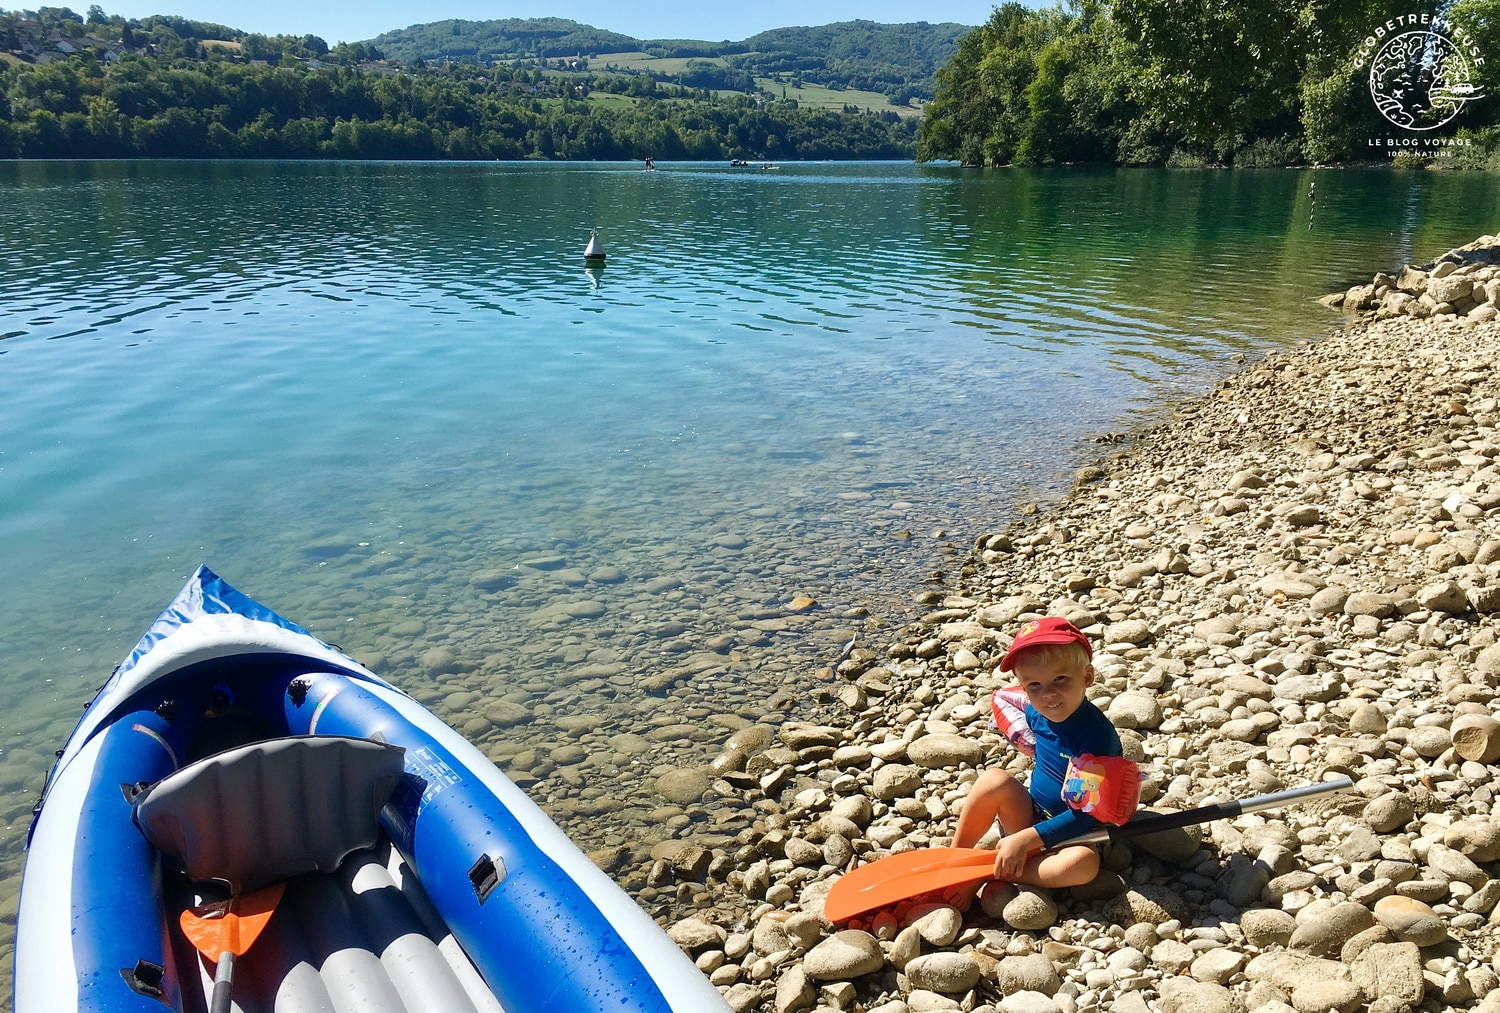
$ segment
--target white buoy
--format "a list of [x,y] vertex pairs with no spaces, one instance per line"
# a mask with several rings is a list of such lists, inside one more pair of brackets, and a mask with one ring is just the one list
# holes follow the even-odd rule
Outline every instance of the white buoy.
[[606,259],[606,254],[604,248],[597,235],[597,230],[591,230],[591,236],[584,253],[584,257],[585,261],[602,262]]

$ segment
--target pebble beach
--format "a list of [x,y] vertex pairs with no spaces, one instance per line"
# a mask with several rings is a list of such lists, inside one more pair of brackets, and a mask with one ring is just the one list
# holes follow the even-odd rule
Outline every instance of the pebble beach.
[[[976,541],[945,588],[921,595],[921,621],[860,636],[824,674],[826,691],[775,706],[728,733],[694,804],[717,816],[654,846],[647,869],[621,869],[622,852],[594,855],[648,905],[675,902],[668,930],[739,1013],[978,1011],[1010,1013],[1500,1011],[1500,808],[1500,396],[1500,240],[1488,235],[1427,265],[1375,275],[1371,283],[1329,297],[1331,333],[1305,347],[1242,363],[1210,392],[1163,408],[1138,430],[1103,437],[1067,495]],[[1161,813],[1348,777],[1355,787],[1280,809],[1104,846],[1102,873],[1084,888],[1042,892],[994,882],[964,910],[932,895],[834,926],[822,917],[826,891],[847,870],[899,851],[948,844],[965,794],[980,768],[998,764],[1023,774],[1028,764],[990,724],[989,694],[1009,681],[996,668],[1016,626],[1039,615],[1067,616],[1094,641],[1097,682],[1090,691],[1142,767],[1144,808]]]

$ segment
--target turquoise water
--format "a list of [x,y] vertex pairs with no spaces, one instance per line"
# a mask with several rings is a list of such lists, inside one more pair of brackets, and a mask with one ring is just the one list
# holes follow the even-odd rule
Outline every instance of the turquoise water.
[[[981,171],[887,163],[786,165],[777,170],[595,164],[0,163],[0,716],[0,898],[14,895],[25,828],[47,763],[89,696],[198,562],[428,699],[568,819],[570,785],[544,758],[561,740],[551,716],[606,704],[621,730],[698,722],[719,712],[755,717],[777,691],[802,700],[851,634],[878,645],[915,612],[913,594],[954,579],[954,561],[978,534],[1002,526],[1018,503],[1057,492],[1089,451],[1086,436],[1119,427],[1165,395],[1202,388],[1230,359],[1317,335],[1337,321],[1312,299],[1409,260],[1420,262],[1496,228],[1500,181],[1488,175],[1374,172]],[[539,715],[535,723],[501,730],[476,713],[475,699],[503,695]],[[586,271],[580,253],[595,225],[610,252],[607,268]],[[676,759],[702,763],[724,731],[707,727]],[[800,594],[819,602],[807,613],[786,608]]]

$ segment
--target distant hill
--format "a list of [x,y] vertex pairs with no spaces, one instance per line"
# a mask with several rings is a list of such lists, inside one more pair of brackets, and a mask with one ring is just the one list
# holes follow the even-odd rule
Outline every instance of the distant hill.
[[415,25],[381,34],[373,43],[390,58],[408,64],[421,60],[429,62],[447,60],[487,64],[500,60],[528,57],[557,58],[604,52],[640,51],[643,44],[637,39],[559,18],[480,20],[452,19]]
[[[684,84],[683,73],[705,72],[705,63],[737,72],[740,80],[772,81],[883,93],[902,106],[911,98],[931,99],[936,70],[950,59],[972,27],[953,23],[881,24],[869,21],[853,21],[816,27],[774,29],[742,41],[642,40],[565,19],[547,18],[480,21],[446,20],[385,33],[368,42],[388,57],[406,64],[440,61],[470,62],[485,66],[524,59],[579,60],[592,67],[629,65],[632,71],[665,81]],[[696,65],[691,72],[682,64],[688,59]]]

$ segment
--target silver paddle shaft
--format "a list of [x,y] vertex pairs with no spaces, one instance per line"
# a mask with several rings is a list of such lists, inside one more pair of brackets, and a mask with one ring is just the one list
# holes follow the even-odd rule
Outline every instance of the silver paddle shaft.
[[1254,797],[1240,801],[1225,802],[1176,813],[1153,814],[1134,819],[1122,826],[1104,825],[1061,843],[1101,843],[1137,835],[1154,833],[1283,807],[1304,799],[1353,788],[1354,783],[1348,776],[1333,780]]

